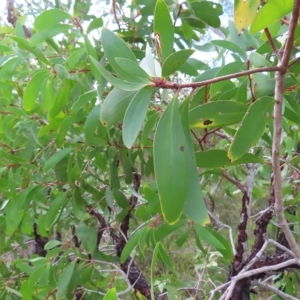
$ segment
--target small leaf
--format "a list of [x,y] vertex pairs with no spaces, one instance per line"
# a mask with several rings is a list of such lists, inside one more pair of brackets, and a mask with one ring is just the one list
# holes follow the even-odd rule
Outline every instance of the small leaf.
[[75,268],[75,266],[77,262],[75,261],[74,261],[68,265],[63,271],[61,274],[57,283],[57,292],[56,294],[58,299],[65,299],[66,294],[67,290],[69,284]]
[[30,40],[30,43],[33,47],[43,43],[43,42],[52,38],[59,34],[68,32],[68,31],[72,29],[72,27],[71,25],[63,24],[57,24],[42,30],[35,33]]
[[59,210],[63,208],[63,203],[66,197],[66,194],[61,194],[63,195],[58,196],[51,204],[45,217],[45,219],[44,226],[47,231],[49,231],[57,221],[59,217]]
[[117,297],[116,288],[113,288],[109,290],[104,297],[103,300],[115,300],[119,299]]
[[130,103],[126,111],[124,118],[122,134],[124,143],[126,147],[130,149],[135,141],[145,119],[149,103],[151,99],[151,95],[154,89],[146,86],[136,93],[136,94]]
[[35,73],[35,74],[30,81],[25,91],[23,99],[23,104],[25,111],[29,111],[33,109],[36,103],[36,101],[38,97],[42,87],[46,79],[46,78],[50,76],[50,74],[49,70],[42,69]]
[[222,5],[213,2],[207,1],[202,1],[200,2],[194,2],[191,4],[191,8],[193,9],[195,16],[206,23],[210,26],[216,28],[220,27],[221,23],[219,16],[223,14],[223,12]]
[[190,176],[190,164],[191,164],[189,147],[187,142],[185,136],[181,121],[178,107],[177,98],[175,97],[168,106],[159,121],[154,138],[154,165],[162,211],[164,218],[168,224],[175,224],[180,218],[184,208],[189,188]]
[[128,59],[120,58],[115,58],[115,59],[117,63],[127,74],[126,78],[125,75],[124,77],[125,73],[123,75],[125,80],[129,81],[130,82],[136,82],[149,83],[150,79],[150,77],[137,63],[132,61]]
[[39,15],[35,18],[34,24],[34,28],[40,31],[49,27],[69,19],[70,20],[72,19],[71,15],[68,13],[60,9],[49,9],[44,11]]
[[194,50],[190,49],[186,49],[184,50],[180,50],[174,53],[173,53],[169,56],[168,56],[163,65],[162,70],[162,76],[165,77],[177,71],[187,60],[194,52]]
[[73,104],[71,108],[75,113],[77,112],[94,99],[95,99],[97,95],[96,91],[92,90],[80,95],[79,99]]
[[201,128],[220,127],[235,124],[240,122],[243,118],[248,108],[249,107],[245,104],[234,101],[216,101],[212,102],[198,106],[190,111],[189,116],[190,128]]
[[[92,57],[90,55],[90,59],[91,65],[93,65],[95,69],[94,70],[100,75],[101,75],[106,78],[106,80],[110,82],[113,86],[121,90],[128,91],[134,91],[138,90],[142,88],[147,85],[144,83],[138,83],[140,82],[132,83],[126,82],[117,78],[112,75],[98,62]],[[151,83],[149,80],[149,84]]]
[[202,240],[203,240],[210,245],[211,245],[218,249],[218,248],[221,249],[225,250],[225,248],[221,242],[213,235],[210,233],[211,232],[204,227],[196,224],[195,225],[194,227],[198,237]]
[[269,97],[264,97],[255,101],[250,107],[247,113],[244,118],[240,127],[237,131],[234,140],[231,145],[228,152],[228,156],[231,161],[235,161],[243,155],[256,143],[265,131],[267,123],[272,116],[272,109],[275,102],[273,98]]
[[46,162],[44,166],[43,171],[46,172],[56,165],[56,164],[70,153],[73,149],[74,148],[65,148],[53,154]]
[[174,38],[174,28],[173,24],[168,7],[164,1],[165,0],[157,0],[154,13],[154,34],[158,34],[157,35],[158,40],[159,38],[158,47],[161,47],[160,52],[161,50],[162,59],[163,63],[167,58],[168,56],[172,54],[173,50]]
[[95,131],[97,127],[100,123],[100,111],[101,107],[99,103],[98,105],[95,106],[89,114],[86,120],[84,127],[84,133],[86,141],[86,142],[88,145],[92,145],[95,135]]
[[69,79],[70,77],[70,75],[66,68],[63,65],[57,64],[54,66],[54,70],[55,70],[57,75],[62,79]]
[[159,254],[160,243],[158,243],[160,242],[156,243],[153,253],[151,264],[151,270],[150,268],[151,272],[151,299],[155,299],[154,294],[154,268],[156,263],[158,252]]
[[106,28],[103,28],[101,34],[101,39],[103,48],[105,55],[111,66],[118,74],[124,78],[126,78],[128,73],[123,70],[118,64],[115,59],[116,58],[118,57],[127,59],[132,61],[133,62],[137,63],[136,58],[132,51],[122,39],[112,32]]
[[62,245],[62,242],[57,240],[50,240],[44,247],[45,250],[49,250],[58,246]]
[[247,29],[251,24],[255,18],[257,14],[257,11],[261,2],[261,0],[250,0],[246,1],[242,0],[234,0],[234,22],[239,34],[245,29]]
[[100,113],[100,117],[101,121],[104,126],[110,126],[123,119],[124,116],[127,108],[130,102],[134,96],[134,92],[128,92],[113,88],[105,99],[102,106]]
[[101,18],[96,18],[92,20],[89,25],[87,29],[87,33],[91,33],[90,32],[103,26],[103,19]]
[[252,23],[252,24],[249,31],[251,33],[255,33],[269,26],[275,22],[279,20],[290,13],[291,12],[293,8],[294,0],[284,0],[286,1],[278,0],[269,0],[266,4],[262,6],[258,12],[256,17]]
[[139,239],[141,235],[147,229],[146,227],[136,232],[130,237],[122,251],[120,258],[121,262],[121,263],[125,263],[125,262],[128,258],[130,255],[132,251],[138,244]]

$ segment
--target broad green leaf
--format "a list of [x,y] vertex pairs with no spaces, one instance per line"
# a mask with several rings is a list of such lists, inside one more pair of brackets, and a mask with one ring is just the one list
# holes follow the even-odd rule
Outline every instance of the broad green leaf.
[[167,58],[167,57],[173,53],[174,35],[174,28],[173,24],[168,7],[164,1],[165,0],[157,0],[154,13],[154,33],[159,41],[156,41],[159,51],[161,51],[162,61],[163,63]]
[[187,60],[194,52],[194,50],[190,49],[186,49],[184,50],[180,50],[174,53],[173,53],[169,56],[168,56],[163,64],[162,71],[162,76],[165,77],[172,74],[178,70]]
[[57,240],[51,240],[45,245],[44,249],[47,250],[49,250],[58,246],[62,245],[62,242]]
[[166,109],[158,123],[154,139],[154,165],[162,211],[164,218],[168,224],[174,224],[179,220],[183,212],[189,190],[191,161],[190,156],[189,146],[186,140],[179,112],[177,99],[175,96]]
[[136,232],[130,237],[122,251],[120,258],[121,262],[121,263],[125,263],[125,262],[128,258],[130,255],[132,251],[138,244],[139,239],[142,233],[146,230],[148,230],[146,227]]
[[294,0],[287,0],[283,1],[279,0],[269,0],[266,4],[262,6],[258,12],[256,17],[252,23],[252,24],[249,31],[251,33],[255,33],[269,26],[275,22],[279,20],[291,12],[293,8]]
[[91,33],[90,32],[103,26],[103,20],[100,16],[100,18],[96,18],[91,21],[87,29],[87,33]]
[[117,297],[116,288],[113,288],[109,290],[104,297],[103,300],[115,300],[119,299]]
[[[90,55],[90,59],[91,65],[93,65],[95,69],[94,70],[100,74],[115,87],[121,90],[128,91],[135,91],[140,89],[147,85],[148,84],[137,82],[131,83],[133,82],[127,82],[115,77],[108,72],[103,66],[92,57]],[[150,80],[148,85],[150,85]]]
[[37,101],[39,94],[44,83],[46,78],[50,76],[50,71],[45,69],[42,69],[35,73],[35,74],[30,81],[25,91],[23,99],[23,106],[25,111],[31,111],[34,107]]
[[41,50],[37,47],[32,47],[30,43],[25,39],[20,37],[12,36],[11,38],[16,41],[19,45],[27,50],[37,57],[39,60],[49,65],[49,62]]
[[44,166],[43,171],[46,172],[50,170],[53,167],[61,160],[69,154],[73,149],[74,148],[65,148],[61,150],[60,150],[52,155],[46,162]]
[[249,28],[248,27],[253,21],[257,14],[257,11],[261,2],[261,0],[246,0],[248,1],[240,0],[234,0],[234,22],[239,34],[245,29]]
[[70,75],[66,68],[63,65],[57,64],[54,67],[54,69],[57,75],[62,79],[69,79],[70,77]]
[[250,153],[246,153],[238,159],[235,161],[231,163],[227,155],[227,151],[225,150],[216,149],[212,149],[210,150],[204,151],[200,151],[195,153],[197,164],[198,167],[203,168],[220,168],[229,166],[234,165],[249,163],[259,163],[263,164],[265,162],[264,159],[255,155]]
[[106,28],[103,28],[101,34],[101,39],[103,48],[105,55],[111,66],[121,77],[126,78],[128,73],[128,72],[123,71],[125,70],[119,66],[115,59],[116,58],[118,57],[130,60],[133,62],[137,63],[136,58],[132,51],[122,39],[112,32]]
[[230,41],[222,40],[212,40],[211,43],[217,46],[221,47],[225,49],[233,52],[234,53],[238,53],[240,56],[244,58],[245,56],[245,51],[241,49],[238,45]]
[[150,79],[150,77],[138,64],[138,63],[132,61],[132,60],[122,58],[118,57],[120,58],[115,58],[115,59],[117,63],[123,70],[123,71],[127,73],[127,77],[124,77],[125,73],[123,73],[123,75],[124,79],[130,82],[136,82],[149,83]]
[[52,201],[47,213],[45,217],[45,221],[44,225],[46,230],[49,231],[52,227],[57,221],[59,216],[60,216],[59,211],[59,210],[63,208],[63,203],[66,197],[66,194],[63,194],[59,196],[53,201]]
[[80,95],[79,99],[73,104],[71,108],[75,113],[77,112],[85,106],[90,102],[91,102],[91,100],[95,99],[97,95],[96,91],[92,90]]
[[259,139],[263,134],[265,132],[266,126],[272,116],[272,110],[275,103],[274,99],[270,97],[264,97],[255,101],[250,107],[243,120],[241,125],[237,131],[233,141],[230,147],[228,152],[228,156],[231,161],[235,161],[246,153]]
[[77,262],[75,261],[73,261],[65,268],[61,274],[57,283],[57,292],[56,294],[58,299],[66,299],[65,297],[67,290],[69,284],[75,268]]
[[86,142],[88,145],[92,145],[93,143],[94,138],[95,134],[94,133],[98,125],[99,123],[100,125],[100,111],[101,107],[99,103],[98,105],[95,106],[90,113],[87,118],[84,127],[84,133],[86,141]]
[[187,98],[180,107],[180,111],[182,120],[183,127],[186,139],[188,144],[190,155],[191,164],[190,175],[190,180],[189,189],[186,202],[184,209],[184,214],[190,219],[199,224],[209,223],[209,218],[207,212],[206,205],[203,198],[200,185],[200,180],[198,175],[196,162],[193,142],[191,136],[189,125],[189,114],[188,110],[189,106],[189,98]]
[[34,24],[34,28],[38,30],[39,31],[43,30],[51,26],[59,23],[72,18],[70,14],[60,9],[49,9],[44,11],[35,18]]
[[71,25],[63,24],[56,24],[35,33],[30,40],[30,43],[32,47],[36,46],[51,38],[52,38],[59,34],[68,32],[68,31],[72,29],[72,27]]
[[52,75],[45,80],[45,84],[43,86],[41,94],[41,103],[48,113],[49,112],[50,112],[55,102],[54,85],[54,79]]
[[225,248],[221,242],[213,235],[212,236],[211,232],[204,227],[199,225],[195,224],[194,228],[199,238],[204,241],[210,245],[215,246],[213,247],[225,250]]
[[87,52],[85,48],[80,48],[72,53],[69,57],[66,62],[66,65],[71,69],[73,69],[80,60],[83,59],[84,56],[86,56],[86,52]]
[[148,105],[151,99],[152,91],[153,93],[153,88],[146,86],[136,93],[136,94],[130,103],[126,111],[124,118],[122,134],[123,140],[126,147],[130,149],[134,143],[141,129],[143,123],[145,119],[148,108]]
[[189,114],[189,120],[190,128],[201,128],[220,127],[235,124],[240,122],[243,118],[248,108],[249,107],[245,104],[233,101],[216,101],[212,102],[198,106],[191,110]]
[[104,126],[110,126],[119,121],[124,117],[127,108],[130,102],[134,96],[134,92],[123,91],[118,89],[114,88],[107,96],[104,101],[100,112],[100,117],[101,121]]
[[223,14],[223,12],[222,5],[218,4],[214,2],[206,1],[196,2],[196,1],[191,4],[191,8],[193,9],[195,16],[206,23],[210,26],[216,28],[220,27],[221,23],[219,16]]

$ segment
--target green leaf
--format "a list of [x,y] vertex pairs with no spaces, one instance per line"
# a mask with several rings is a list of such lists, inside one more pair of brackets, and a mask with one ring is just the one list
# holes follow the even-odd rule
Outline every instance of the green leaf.
[[265,162],[264,159],[255,155],[250,153],[246,153],[238,159],[235,161],[231,163],[227,155],[227,151],[225,150],[216,149],[212,149],[210,150],[197,152],[195,153],[197,164],[198,167],[203,168],[220,168],[229,166],[234,165],[249,163],[259,163],[263,164]]
[[255,18],[257,14],[257,9],[258,9],[261,2],[261,0],[250,0],[246,1],[242,0],[234,0],[234,22],[239,34],[245,29],[247,29],[251,24]]
[[210,26],[216,28],[220,27],[221,23],[219,16],[223,14],[223,12],[222,5],[218,4],[214,2],[206,1],[203,1],[199,2],[194,2],[191,4],[191,8],[193,9],[195,16],[206,23]]
[[63,195],[58,196],[51,204],[45,217],[45,219],[44,226],[47,231],[49,231],[57,221],[59,217],[59,210],[63,208],[63,204],[66,197],[66,194],[61,194]]
[[34,24],[34,28],[40,31],[59,23],[72,18],[70,14],[60,9],[49,9],[44,11],[39,15],[35,18]]
[[149,83],[150,79],[150,76],[140,67],[138,63],[132,61],[132,60],[122,58],[118,57],[120,58],[115,58],[115,59],[117,63],[123,70],[123,71],[127,73],[127,75],[125,78],[125,73],[123,73],[124,79],[130,82],[136,82]]
[[218,248],[221,249],[225,250],[225,248],[221,242],[213,235],[212,236],[211,232],[204,227],[196,224],[195,225],[194,227],[198,237],[202,240],[218,249]]
[[126,111],[124,118],[122,134],[123,140],[126,147],[130,149],[134,143],[141,129],[143,123],[145,119],[149,103],[151,99],[152,91],[153,93],[153,88],[146,86],[136,93],[136,94],[130,103]]
[[265,131],[266,126],[269,120],[272,116],[272,110],[275,103],[274,99],[270,97],[264,97],[255,101],[250,107],[247,113],[244,118],[240,127],[236,132],[234,140],[231,145],[228,152],[228,156],[231,161],[235,161],[246,153],[259,139]]
[[37,57],[40,61],[46,63],[48,66],[49,64],[49,62],[41,50],[37,47],[32,47],[32,45],[26,40],[20,37],[12,36],[11,38],[16,41],[19,45],[27,50]]
[[62,79],[69,79],[70,77],[70,75],[66,68],[63,65],[57,64],[54,67],[54,69],[57,75]]
[[94,99],[96,98],[97,94],[97,92],[93,90],[89,91],[80,95],[79,99],[73,104],[71,108],[75,113],[77,112],[85,106]]
[[158,252],[159,254],[160,243],[158,243],[160,242],[156,243],[153,253],[151,264],[151,270],[150,268],[151,274],[151,299],[155,299],[154,294],[154,268],[156,263]]
[[162,76],[165,77],[177,71],[187,60],[194,52],[194,50],[190,49],[186,49],[184,50],[180,50],[174,53],[167,57],[163,65],[162,70]]
[[103,300],[117,300],[117,297],[116,288],[113,288],[109,290],[104,297]]
[[100,113],[100,117],[101,121],[104,126],[110,126],[123,119],[124,116],[127,108],[130,102],[134,96],[134,92],[128,92],[113,88],[105,99],[102,106]]
[[238,45],[232,42],[224,40],[212,40],[211,43],[217,46],[221,47],[225,49],[233,52],[234,53],[238,53],[241,57],[245,57],[245,51],[241,49]]
[[50,240],[44,247],[45,250],[49,250],[58,246],[62,245],[62,242],[57,240]]
[[132,251],[138,244],[139,239],[141,235],[147,229],[146,227],[136,232],[130,237],[122,251],[120,258],[122,265],[127,260],[130,255]]
[[41,90],[41,88],[45,82],[46,78],[50,76],[50,74],[49,70],[43,69],[35,73],[35,74],[30,81],[25,91],[23,99],[23,104],[25,111],[31,111],[34,107],[37,101],[37,99]]
[[63,271],[61,274],[57,283],[57,292],[56,294],[58,299],[65,299],[65,297],[67,290],[69,284],[75,268],[75,266],[77,263],[78,262],[74,261],[68,265]]
[[71,25],[63,24],[56,24],[54,25],[42,30],[35,33],[30,40],[30,43],[32,47],[36,46],[51,38],[52,38],[59,34],[68,32],[68,31],[72,29],[72,27]]
[[283,1],[279,0],[269,0],[266,4],[261,7],[257,14],[257,15],[252,24],[249,31],[251,33],[255,33],[269,26],[275,22],[279,20],[291,12],[293,8],[294,0],[287,0]]
[[100,123],[100,111],[101,107],[99,103],[98,105],[95,106],[89,114],[86,120],[84,127],[84,133],[86,141],[86,142],[88,145],[92,145],[95,135],[95,133],[94,133],[97,127]]
[[[90,55],[90,59],[91,65],[95,66],[94,67],[94,70],[100,75],[101,75],[106,78],[106,80],[110,82],[113,86],[121,90],[128,91],[135,91],[140,89],[147,85],[144,83],[137,82],[133,83],[124,81],[117,78],[112,75],[98,62],[92,57]],[[151,83],[149,80],[149,84]]]
[[46,172],[56,165],[56,164],[69,154],[73,149],[74,148],[65,148],[61,150],[60,150],[52,155],[46,162],[44,166],[43,171]]
[[164,1],[165,0],[157,0],[154,13],[154,34],[158,35],[157,36],[156,38],[160,40],[158,42],[160,49],[163,63],[167,58],[167,57],[173,53],[174,35],[174,28],[173,24],[168,7]]
[[198,174],[196,162],[193,142],[190,131],[189,126],[189,111],[188,113],[189,105],[189,96],[182,104],[180,107],[181,118],[186,139],[189,146],[190,157],[191,163],[190,176],[190,180],[189,189],[186,202],[184,209],[184,214],[190,219],[199,224],[203,224],[208,223],[209,218],[207,212],[206,205],[204,201],[203,196],[201,191],[199,175]]
[[96,18],[91,21],[87,29],[87,33],[91,33],[90,32],[103,26],[103,20],[100,16],[100,18]]
[[103,48],[105,55],[111,66],[121,77],[126,78],[128,73],[129,72],[125,72],[123,68],[119,66],[115,59],[116,58],[118,57],[127,59],[132,61],[133,62],[137,63],[136,58],[132,51],[131,50],[123,40],[115,34],[106,28],[103,28],[101,34],[101,39]]
[[240,122],[243,118],[248,108],[249,107],[245,104],[234,101],[216,101],[212,102],[198,106],[191,110],[189,114],[189,120],[190,128],[201,128],[220,127],[235,124]]
[[179,220],[183,211],[189,189],[190,179],[190,172],[191,164],[189,146],[186,140],[179,113],[177,98],[175,97],[168,106],[159,121],[154,138],[154,165],[162,211],[164,218],[168,224],[174,224]]

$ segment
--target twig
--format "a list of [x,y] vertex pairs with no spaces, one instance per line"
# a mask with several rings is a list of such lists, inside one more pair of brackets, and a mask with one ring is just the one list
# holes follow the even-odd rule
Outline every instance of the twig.
[[264,31],[266,35],[270,45],[275,55],[277,55],[278,51],[278,49],[276,47],[269,31],[268,28],[265,28]]
[[290,295],[289,295],[278,289],[266,283],[259,281],[258,281],[255,283],[259,286],[269,290],[270,291],[282,298],[288,300],[297,300],[299,299],[294,297]]
[[300,250],[285,218],[284,213],[284,206],[282,196],[282,182],[281,175],[280,154],[280,150],[282,127],[282,107],[284,87],[284,78],[288,67],[288,63],[293,45],[295,29],[298,23],[300,0],[295,0],[292,15],[290,22],[289,30],[286,45],[281,58],[278,52],[279,58],[278,67],[281,69],[276,72],[275,79],[276,79],[275,88],[275,95],[274,118],[274,127],[272,151],[272,163],[274,178],[275,202],[275,211],[280,225],[292,251],[297,256],[295,257],[300,258]]
[[246,187],[242,184],[240,184],[242,183],[231,176],[224,170],[221,171],[221,172],[224,178],[225,178],[232,183],[239,189],[244,193],[246,192]]
[[215,83],[220,82],[225,80],[237,78],[242,76],[246,76],[250,74],[266,72],[273,72],[282,71],[285,69],[280,65],[276,66],[260,68],[259,68],[243,71],[231,74],[218,77],[212,79],[206,80],[200,82],[182,83],[177,83],[168,81],[163,78],[154,78],[152,82],[152,86],[165,89],[177,89],[175,90],[186,88],[196,88],[209,85]]

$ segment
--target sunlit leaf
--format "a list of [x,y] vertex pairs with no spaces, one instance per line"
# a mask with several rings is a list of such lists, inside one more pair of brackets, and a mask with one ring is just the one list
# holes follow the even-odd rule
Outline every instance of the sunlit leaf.
[[294,1],[292,0],[287,0],[283,1],[279,0],[269,0],[266,4],[262,6],[258,12],[256,17],[252,23],[252,24],[250,28],[250,33],[254,33],[259,31],[269,26],[275,22],[279,20],[291,12],[293,8]]
[[35,18],[34,24],[35,30],[36,28],[39,32],[40,31],[47,28],[64,21],[72,18],[70,14],[60,9],[49,9],[44,11],[41,14]]
[[104,297],[103,300],[117,300],[117,297],[116,288],[113,288],[109,290]]
[[234,22],[239,34],[245,29],[247,29],[251,24],[256,16],[257,12],[257,10],[261,2],[261,0],[246,0],[248,1],[240,0],[234,0]]

